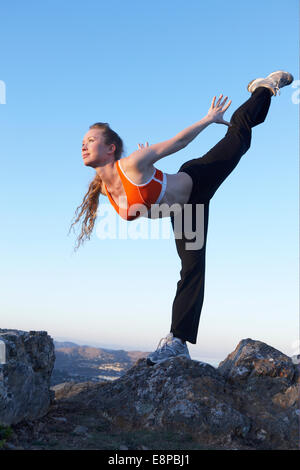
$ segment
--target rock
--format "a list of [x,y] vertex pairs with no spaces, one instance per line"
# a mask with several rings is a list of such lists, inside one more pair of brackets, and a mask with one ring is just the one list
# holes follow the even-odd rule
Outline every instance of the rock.
[[0,364],[0,424],[6,426],[17,423],[26,419],[33,420],[45,415],[48,411],[52,396],[50,389],[50,380],[55,358],[53,341],[48,334],[44,331],[37,332],[33,331],[27,332],[15,330],[0,329],[0,340],[2,345],[5,344],[5,362]]
[[[112,383],[102,385],[93,390],[82,391],[82,399],[85,395],[85,403],[93,410],[119,427],[131,430],[141,429],[183,431],[194,434],[208,442],[227,442],[229,438],[246,435],[251,425],[249,418],[241,413],[236,408],[230,395],[224,392],[225,379],[212,366],[181,357],[169,360],[157,366],[151,367],[147,366],[145,359],[141,359],[122,377]],[[77,402],[81,397],[76,396]]]
[[288,448],[295,445],[299,438],[298,421],[296,412],[299,394],[299,374],[297,368],[292,359],[274,348],[262,342],[246,339],[240,342],[232,353],[219,365],[218,369],[228,383],[233,385],[233,395],[236,401],[240,401],[240,408],[252,419],[252,428],[249,437],[255,444],[256,440],[267,443],[272,448]]
[[262,342],[249,339],[245,339],[240,342],[232,353],[228,355],[226,359],[220,363],[218,370],[226,379],[232,382],[238,381],[255,377],[266,377],[283,378],[289,381],[293,379],[295,372],[295,367],[291,358],[270,346]]
[[83,384],[65,399],[77,406],[81,401],[99,420],[104,418],[117,428],[130,431],[144,430],[167,431],[189,434],[195,441],[204,445],[231,448],[278,449],[298,449],[298,423],[297,388],[299,384],[299,375],[291,359],[267,344],[249,339],[240,342],[235,350],[216,368],[204,363],[181,357],[170,359],[158,365],[148,366],[145,359],[141,359],[124,375],[115,381],[105,384],[96,384],[92,387],[87,384]]
[[73,433],[79,435],[83,435],[87,434],[88,430],[88,428],[84,426],[78,425],[74,428]]
[[[60,446],[64,444],[63,435],[70,446],[88,446],[88,427],[77,425],[84,415],[84,424],[88,425],[92,435],[95,431],[130,436],[131,432],[145,436],[144,431],[152,431],[160,435],[174,432],[178,436],[203,446],[218,449],[286,450],[298,449],[299,433],[299,366],[290,358],[274,348],[262,342],[249,339],[242,340],[231,354],[215,368],[208,364],[181,357],[170,359],[161,364],[148,366],[144,358],[139,359],[122,377],[111,382],[103,383],[86,382],[61,384],[51,388],[55,398],[47,415],[36,423],[38,397],[34,397],[37,388],[40,392],[39,399],[47,387],[38,389],[41,373],[45,381],[53,364],[51,349],[45,346],[50,339],[45,332],[39,337],[39,333],[10,332],[4,334],[8,353],[8,363],[0,366],[2,377],[0,381],[0,417],[10,412],[10,420],[27,419],[15,427],[16,437],[12,444],[32,449],[36,442],[51,442],[51,432],[53,441],[57,441],[57,427],[59,431]],[[32,407],[28,396],[30,390],[33,398]],[[40,412],[47,409],[46,405],[39,408]],[[63,423],[56,426],[55,421]],[[120,442],[127,442],[125,437]]]
[[84,390],[88,390],[93,389],[99,385],[99,383],[91,382],[92,381],[86,382],[76,383],[73,381],[69,382],[65,382],[51,387],[52,392],[53,391],[55,398],[55,400],[57,400],[65,398],[65,399],[70,397],[75,396],[79,393]]
[[14,444],[7,442],[6,441],[3,445],[3,448],[9,450],[24,450],[24,447],[14,445]]
[[66,423],[67,421],[68,420],[64,417],[58,417],[52,416],[52,420],[53,419],[58,422]]

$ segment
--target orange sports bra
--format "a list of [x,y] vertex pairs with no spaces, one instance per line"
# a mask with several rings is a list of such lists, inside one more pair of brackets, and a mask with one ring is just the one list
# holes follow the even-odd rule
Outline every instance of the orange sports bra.
[[126,198],[120,198],[122,206],[128,206],[125,208],[119,206],[113,199],[107,189],[106,185],[104,184],[106,193],[111,204],[123,219],[131,221],[139,217],[143,208],[147,208],[150,209],[152,204],[158,204],[161,200],[166,190],[167,180],[166,174],[156,168],[152,176],[146,183],[138,185],[132,182],[126,175],[121,167],[119,160],[115,163],[126,194]]

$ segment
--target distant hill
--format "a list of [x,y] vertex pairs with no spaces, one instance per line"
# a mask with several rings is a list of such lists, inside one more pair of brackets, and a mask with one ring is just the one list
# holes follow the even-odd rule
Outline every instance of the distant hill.
[[81,346],[71,342],[64,342],[54,341],[56,359],[51,379],[51,386],[64,382],[68,382],[73,381],[77,382],[92,381],[97,382],[113,380],[123,375],[128,369],[132,367],[137,360],[146,357],[149,353],[147,352],[135,351],[115,350],[93,347],[85,345]]
[[65,342],[54,341],[54,346],[60,348],[67,347],[65,348],[70,347],[77,347],[78,345],[76,343],[70,342],[65,341]]

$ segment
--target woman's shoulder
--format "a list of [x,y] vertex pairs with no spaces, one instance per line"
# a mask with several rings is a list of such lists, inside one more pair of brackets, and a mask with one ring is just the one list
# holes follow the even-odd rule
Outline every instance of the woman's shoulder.
[[141,162],[136,160],[131,154],[127,157],[122,157],[119,161],[119,166],[123,172],[127,176],[131,179],[137,184],[142,184],[147,181],[152,177],[156,170],[155,165],[145,165],[141,164]]

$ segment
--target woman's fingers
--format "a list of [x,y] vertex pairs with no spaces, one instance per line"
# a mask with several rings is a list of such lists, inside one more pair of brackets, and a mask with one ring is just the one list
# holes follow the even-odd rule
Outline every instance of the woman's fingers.
[[138,143],[138,149],[142,149],[146,147],[149,147],[149,143],[147,142],[146,142],[144,147],[144,144],[142,144]]
[[[221,104],[221,102],[223,95],[222,93],[219,97],[218,101],[216,102],[216,106],[220,106],[222,108],[225,104],[228,98],[228,96],[225,96],[224,100],[223,100]],[[212,103],[211,107],[214,107],[215,105],[215,101],[216,97],[214,97],[212,101]],[[230,103],[232,102],[230,99]]]
[[222,107],[223,107],[228,98],[227,96],[226,96],[220,105]]
[[230,100],[224,108],[223,111],[224,112],[228,109],[232,102],[232,100]]
[[223,96],[223,94],[221,94],[216,104],[216,106],[220,106],[219,105]]

